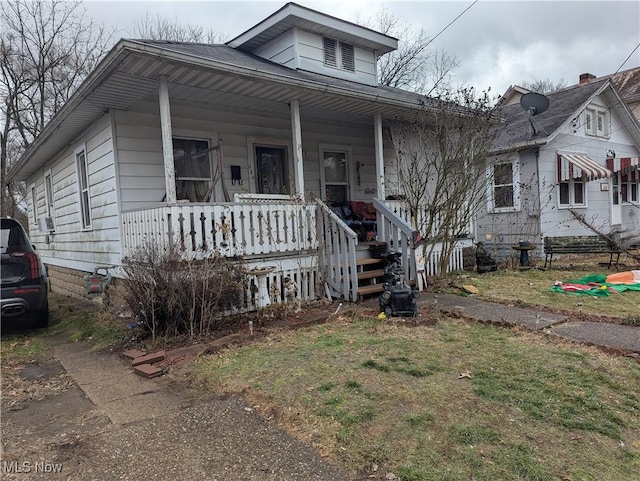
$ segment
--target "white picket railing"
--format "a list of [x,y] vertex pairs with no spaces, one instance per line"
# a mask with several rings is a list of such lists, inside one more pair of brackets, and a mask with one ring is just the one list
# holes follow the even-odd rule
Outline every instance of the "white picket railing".
[[418,278],[418,271],[416,261],[416,242],[418,238],[418,232],[405,220],[399,215],[391,210],[382,202],[374,198],[373,203],[377,213],[377,240],[386,242],[390,249],[394,250],[401,253],[401,264],[405,271],[405,277],[407,281],[415,281],[419,288],[424,287]]
[[358,294],[358,285],[356,259],[356,246],[358,242],[357,234],[352,230],[333,212],[322,201],[318,200],[318,225],[317,232],[323,236],[319,252],[322,277],[326,284],[332,296],[341,297],[348,300],[356,301]]
[[[384,203],[392,212],[401,218],[410,225],[413,225],[412,222],[410,213],[406,202],[397,200],[386,200]],[[429,214],[426,209],[421,209],[418,213],[417,226],[425,226],[429,225],[427,221]],[[470,220],[467,226],[463,230],[470,236],[472,236],[475,229],[473,220]],[[432,232],[438,232],[440,228],[441,222],[440,218],[437,215],[432,226]],[[423,237],[429,237],[429,236],[422,233]]]
[[215,253],[227,257],[300,252],[317,249],[318,241],[315,233],[316,225],[316,207],[313,203],[275,201],[256,203],[241,202],[212,204],[190,204],[155,207],[124,212],[122,216],[125,255],[130,255],[134,250],[150,240],[163,244],[173,241],[188,258],[196,258]]

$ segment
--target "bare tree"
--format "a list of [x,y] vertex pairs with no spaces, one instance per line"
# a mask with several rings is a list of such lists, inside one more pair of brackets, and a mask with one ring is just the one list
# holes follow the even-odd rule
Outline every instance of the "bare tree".
[[543,94],[559,90],[567,86],[566,82],[562,77],[558,82],[554,82],[550,79],[535,79],[531,81],[527,81],[523,80],[520,84],[520,86],[532,92]]
[[183,23],[175,19],[170,19],[157,13],[153,14],[148,11],[134,18],[133,27],[133,35],[137,38],[152,40],[165,40],[177,42],[212,43],[218,43],[223,41],[223,36],[215,30],[210,28],[206,29],[199,25],[188,23]]
[[493,141],[492,126],[495,122],[491,101],[486,92],[478,96],[471,88],[458,90],[454,95],[428,100],[414,121],[396,121],[389,124],[397,162],[397,194],[405,202],[413,227],[419,231],[424,241],[422,245],[425,259],[432,257],[436,246],[441,246],[442,253],[438,261],[438,272],[444,276],[455,247],[456,240],[469,234],[468,229],[485,193],[488,180],[486,173],[488,155]]
[[80,2],[73,2],[57,0],[46,2],[23,0],[15,0],[1,3],[0,10],[0,21],[2,28],[0,42],[1,70],[0,87],[4,125],[0,133],[2,190],[2,213],[6,215],[16,215],[18,200],[16,194],[25,187],[5,182],[8,169],[41,132],[46,124],[68,99],[105,53],[112,40],[112,35],[101,26],[86,18]]
[[442,51],[435,51],[428,49],[431,39],[423,29],[416,31],[410,24],[403,22],[394,14],[384,7],[373,20],[362,21],[363,25],[373,28],[380,32],[398,39],[398,49],[380,57],[378,61],[378,81],[382,85],[409,90],[419,93],[429,95],[443,92],[450,88],[450,76],[452,71],[459,66],[458,60]]

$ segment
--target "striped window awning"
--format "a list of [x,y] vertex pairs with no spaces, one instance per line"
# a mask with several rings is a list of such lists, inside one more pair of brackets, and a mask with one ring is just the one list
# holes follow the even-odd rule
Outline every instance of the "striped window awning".
[[611,177],[614,173],[610,169],[600,165],[594,160],[585,155],[573,154],[558,154],[558,182],[565,182],[571,179],[585,178],[587,181]]
[[638,168],[640,165],[640,157],[627,157],[625,158],[607,158],[606,161],[608,169],[614,172],[621,172],[626,173],[633,169],[634,167]]

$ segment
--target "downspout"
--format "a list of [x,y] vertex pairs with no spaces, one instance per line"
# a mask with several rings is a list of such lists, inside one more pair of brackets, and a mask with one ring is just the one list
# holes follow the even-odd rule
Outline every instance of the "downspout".
[[537,188],[537,192],[536,209],[538,214],[537,227],[537,236],[539,237],[539,241],[542,241],[541,237],[542,233],[542,219],[541,196],[541,181],[539,173],[540,172],[539,165],[540,150],[541,149],[537,148],[535,153],[536,159],[536,172]]

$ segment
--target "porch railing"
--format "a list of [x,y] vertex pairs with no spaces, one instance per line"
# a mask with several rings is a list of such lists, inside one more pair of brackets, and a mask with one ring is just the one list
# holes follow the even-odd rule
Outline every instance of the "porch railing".
[[317,220],[318,224],[317,231],[323,237],[319,250],[321,274],[332,296],[341,297],[347,300],[357,301],[358,285],[356,259],[356,246],[358,242],[357,234],[352,230],[325,204],[317,199],[318,213]]
[[423,289],[422,281],[419,277],[417,270],[416,257],[416,243],[420,234],[411,225],[398,214],[390,209],[386,204],[377,199],[373,199],[373,203],[377,213],[377,240],[387,242],[390,249],[401,252],[401,262],[405,272],[406,280],[416,282],[419,289]]
[[[406,222],[411,225],[411,216],[406,203],[402,201],[392,201],[388,200],[384,202],[387,207],[398,216],[402,218]],[[417,226],[428,226],[427,220],[429,215],[425,209],[421,209],[418,213]],[[464,230],[468,235],[471,238],[475,230],[474,221],[470,220]],[[431,232],[437,232],[440,230],[441,220],[437,215],[433,222]]]
[[154,207],[129,211],[122,213],[124,250],[126,256],[146,241],[153,240],[161,244],[174,241],[188,258],[195,258],[215,253],[227,257],[299,252],[317,249],[318,243],[315,233],[316,225],[316,207],[313,203],[273,201],[269,203],[250,203],[242,202],[211,204],[190,204]]
[[[464,230],[468,235],[462,238],[457,239],[447,267],[448,271],[462,270],[464,266],[463,250],[468,247],[473,247],[473,241],[474,223],[472,219]],[[430,248],[430,254],[427,259],[422,259],[421,255],[416,256],[420,260],[418,268],[420,272],[418,278],[425,282],[424,277],[429,276],[434,276],[440,274],[439,265],[440,258],[442,254],[442,242],[437,242]],[[405,203],[401,201],[385,201],[384,203],[389,210],[396,216],[404,220],[407,224],[411,224],[410,213]],[[426,225],[424,216],[428,215],[426,210],[421,210],[418,214],[418,225]],[[440,220],[436,218],[433,226],[434,228],[433,232],[438,232],[440,225]],[[420,281],[417,285],[420,286]]]

